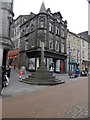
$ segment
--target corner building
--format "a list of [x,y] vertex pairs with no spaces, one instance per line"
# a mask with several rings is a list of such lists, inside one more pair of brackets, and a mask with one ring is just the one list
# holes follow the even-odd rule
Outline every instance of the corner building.
[[43,38],[45,42],[45,53],[44,53],[46,68],[47,66],[47,70],[50,70],[52,65],[53,69],[53,71],[57,73],[62,73],[67,72],[66,69],[67,69],[66,64],[67,57],[66,50],[66,46],[67,28],[67,20],[63,21],[63,18],[60,12],[52,13],[49,7],[46,11],[45,6],[43,2],[42,3],[40,10],[38,14],[35,14],[31,12],[30,17],[30,19],[20,26],[21,33],[20,38],[20,42],[19,59],[19,66],[24,65],[28,70],[33,71],[38,70],[36,69],[40,66],[41,56],[41,41],[42,33],[44,36]]

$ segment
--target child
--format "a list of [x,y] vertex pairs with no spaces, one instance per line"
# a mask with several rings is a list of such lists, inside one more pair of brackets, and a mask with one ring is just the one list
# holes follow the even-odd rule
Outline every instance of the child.
[[22,77],[22,69],[20,67],[19,78],[20,80]]
[[19,78],[20,80],[22,76],[22,72],[20,70],[19,74]]

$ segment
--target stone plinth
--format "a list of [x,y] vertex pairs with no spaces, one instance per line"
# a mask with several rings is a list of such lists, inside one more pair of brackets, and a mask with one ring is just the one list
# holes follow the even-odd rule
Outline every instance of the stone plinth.
[[27,78],[26,78],[20,81],[22,82],[35,85],[54,85],[64,83],[64,81],[63,80],[59,80],[55,79],[56,78],[52,75],[53,74],[49,72],[44,65],[41,65],[34,74],[33,74]]

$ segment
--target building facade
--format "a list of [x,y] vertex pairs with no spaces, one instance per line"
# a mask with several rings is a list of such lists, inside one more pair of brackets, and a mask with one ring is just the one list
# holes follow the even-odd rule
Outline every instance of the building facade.
[[77,34],[70,32],[68,29],[67,36],[67,71],[69,72],[73,72],[71,73],[76,72],[74,71],[78,69],[78,65],[80,68],[81,60],[80,62],[81,54],[81,42],[79,37],[77,36],[79,35],[75,35]]
[[28,20],[30,15],[20,15],[17,19],[13,20],[11,27],[11,39],[13,43],[12,51],[11,49],[9,52],[9,64],[11,64],[13,66],[18,67],[19,65],[19,52],[20,38],[20,25],[24,23],[24,22]]
[[45,51],[45,61],[47,69],[50,70],[52,65],[53,69],[53,71],[56,72],[62,73],[66,72],[66,62],[67,58],[66,47],[67,29],[67,21],[63,21],[63,18],[60,12],[55,13],[51,13],[51,11],[49,7],[46,11],[44,3],[42,3],[40,10],[38,14],[31,13],[30,15],[30,19],[20,26],[21,33],[20,38],[20,43],[19,60],[19,66],[23,66],[22,65],[26,66],[27,69],[31,71],[35,71],[39,67],[41,59],[41,41],[42,35],[44,35]]
[[[90,71],[90,37],[88,36],[90,36],[88,31],[83,31],[85,32],[82,32],[78,34],[81,38],[85,39],[86,42],[88,42],[88,61],[84,63],[86,63],[88,62],[88,68]],[[86,47],[86,46],[85,45],[85,47]]]
[[7,64],[8,56],[8,52],[12,47],[12,42],[10,36],[10,26],[12,22],[14,14],[13,11],[13,0],[8,1],[10,0],[7,1],[9,2],[0,2],[0,8],[1,8],[0,12],[1,18],[0,19],[1,23],[0,24],[1,24],[0,29],[0,66],[5,65]]
[[85,70],[88,69],[89,65],[88,67],[88,40],[87,42],[84,38],[80,37],[81,43],[81,67],[80,65],[81,70]]

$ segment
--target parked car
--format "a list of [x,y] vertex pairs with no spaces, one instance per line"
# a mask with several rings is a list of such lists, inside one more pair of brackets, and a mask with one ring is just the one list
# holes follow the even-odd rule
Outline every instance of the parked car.
[[87,76],[87,72],[84,70],[81,71],[81,76]]

